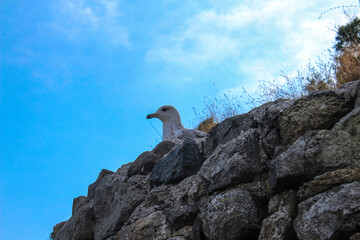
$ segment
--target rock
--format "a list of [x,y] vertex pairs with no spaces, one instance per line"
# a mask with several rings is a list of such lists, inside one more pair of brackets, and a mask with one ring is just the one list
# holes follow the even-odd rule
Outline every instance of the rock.
[[133,162],[129,168],[128,173],[128,177],[130,177],[134,175],[139,174],[145,175],[151,172],[155,164],[160,161],[161,158],[172,149],[175,145],[176,144],[170,141],[164,141],[160,143],[152,150],[154,151],[147,151],[139,155],[139,157]]
[[128,219],[135,208],[145,199],[146,193],[146,177],[141,175],[136,175],[125,181],[121,181],[116,178],[116,175],[106,175],[99,183],[94,192],[94,212],[96,220],[94,227],[94,240],[103,239],[114,234],[121,229],[121,228]]
[[155,154],[149,151],[145,151],[147,152],[143,152],[131,165],[128,172],[128,177],[130,177],[134,175],[139,174],[145,175],[151,172],[155,164],[160,161],[160,158]]
[[330,131],[326,130],[318,131],[309,131],[301,137],[291,146],[284,152],[271,162],[270,173],[270,180],[272,191],[277,192],[281,189],[295,189],[304,182],[309,180],[328,171],[332,171],[336,169],[340,169],[360,161],[360,107],[352,111],[340,120]]
[[161,159],[164,155],[168,153],[174,148],[175,145],[176,144],[170,141],[163,141],[161,142],[151,151],[155,154]]
[[354,103],[351,101],[333,91],[325,91],[321,92],[315,92],[306,97],[296,100],[293,105],[283,111],[279,119],[280,130],[280,134],[285,144],[290,144],[294,142],[308,130],[328,130],[332,128],[336,122],[352,110]]
[[78,211],[78,209],[85,205],[87,202],[87,198],[84,196],[80,196],[78,197],[73,200],[72,215],[74,215],[74,213]]
[[157,211],[152,213],[145,217],[138,220],[134,223],[121,229],[120,233],[117,233],[114,239],[125,240],[140,240],[138,239],[147,240],[154,240],[152,239],[163,240],[171,238],[171,228],[167,222],[165,214],[161,211]]
[[173,208],[168,211],[167,217],[172,226],[177,230],[183,227],[193,225],[197,216],[199,212],[199,208],[198,204],[186,204],[188,205],[184,205],[177,208]]
[[356,163],[343,169],[336,170],[331,172],[328,172],[322,175],[315,177],[315,179],[309,182],[304,183],[298,192],[298,198],[302,201],[319,193],[321,193],[333,187],[346,183],[350,183],[356,181],[360,181],[360,163]]
[[87,197],[89,201],[92,199],[93,199],[94,191],[97,186],[103,177],[104,177],[110,174],[114,174],[115,173],[111,171],[106,169],[102,169],[96,181],[88,187],[88,192]]
[[57,224],[53,227],[53,230],[51,234],[50,233],[51,239],[55,239],[56,235],[62,227],[66,222],[67,221],[62,221],[64,222],[61,222]]
[[164,184],[170,184],[177,183],[189,176],[196,174],[200,168],[204,160],[205,160],[197,145],[197,142],[193,139],[185,139],[181,145],[167,156],[155,165],[152,172],[150,176],[150,182],[152,187],[157,186]]
[[93,240],[94,238],[92,228],[95,220],[92,205],[89,203],[81,207],[75,212],[71,218],[61,225],[57,226],[57,228],[61,228],[56,232],[55,227],[52,235],[51,235],[54,240],[65,240],[63,239],[72,240]]
[[207,239],[212,240],[221,240],[225,239],[229,240],[236,239],[257,239],[260,229],[260,220],[258,216],[258,209],[250,193],[244,190],[238,189],[232,189],[213,196],[209,199],[208,203],[201,207],[200,214],[203,225],[203,230]]
[[346,239],[352,235],[360,226],[360,182],[358,181],[352,183],[344,184],[310,198],[299,204],[298,210],[298,214],[294,222],[294,225],[297,235],[300,240],[313,240],[338,239],[341,235],[341,239]]
[[279,240],[296,239],[296,235],[292,224],[295,217],[297,204],[296,197],[296,192],[291,190],[283,193],[279,195],[275,195],[274,197],[270,199],[268,208],[271,215],[264,219],[259,237],[259,240]]
[[192,227],[192,240],[206,240],[202,227],[202,222],[200,217],[199,214],[197,218],[196,218],[194,223]]
[[95,182],[89,186],[87,197],[83,196],[74,199],[73,204],[72,215],[67,221],[56,225],[51,235],[54,240],[73,239],[109,240],[166,239],[172,240],[263,239],[310,239],[346,239],[355,240],[359,238],[360,221],[360,81],[345,84],[340,89],[313,93],[303,98],[293,101],[281,99],[267,103],[244,114],[227,119],[212,129],[205,139],[198,141],[187,139],[180,145],[164,141],[157,145],[153,150],[141,154],[134,162],[123,165],[115,172],[103,169]]
[[319,146],[324,134],[327,133],[324,131],[320,132],[314,131],[308,131],[305,135],[301,137],[290,147],[288,149],[273,160],[272,159],[270,170],[270,182],[271,188],[274,193],[279,192],[284,189],[295,189],[303,183],[311,178],[311,171],[314,169],[309,169],[308,159],[313,158],[315,154],[319,151]]
[[219,146],[216,150],[204,163],[201,168],[200,173],[201,176],[210,182],[208,190],[210,193],[217,190],[243,183],[251,182],[257,174],[261,173],[263,169],[261,163],[261,152],[259,144],[259,136],[253,128],[245,132],[236,138],[225,144]]
[[354,234],[348,239],[351,240],[360,240],[360,232]]
[[205,149],[205,155],[207,159],[215,150],[218,146],[226,143],[239,136],[243,132],[249,129],[254,128],[258,128],[260,133],[261,131],[264,138],[272,129],[277,128],[278,123],[277,121],[280,114],[282,112],[292,104],[292,100],[280,99],[275,101],[264,104],[263,105],[252,110],[248,113],[233,117],[225,120],[211,129],[208,134],[206,138]]

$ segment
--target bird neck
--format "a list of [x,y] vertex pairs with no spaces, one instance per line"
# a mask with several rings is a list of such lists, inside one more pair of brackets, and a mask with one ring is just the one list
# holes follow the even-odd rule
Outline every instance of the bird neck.
[[182,124],[180,119],[173,119],[170,121],[164,121],[163,124],[163,140],[166,140],[171,139],[176,136],[171,136],[176,133],[176,131],[184,129],[183,125]]

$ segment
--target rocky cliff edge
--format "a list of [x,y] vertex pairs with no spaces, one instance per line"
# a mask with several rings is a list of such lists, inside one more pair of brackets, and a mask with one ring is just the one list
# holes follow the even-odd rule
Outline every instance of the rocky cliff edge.
[[102,170],[96,181],[88,187],[88,195],[74,198],[71,218],[56,225],[51,235],[54,240],[136,240],[157,239],[181,240],[284,239],[317,240],[326,239],[360,239],[360,80],[345,85],[336,90],[317,92],[295,101],[282,99],[267,103],[244,114],[227,119],[213,128],[203,142],[187,139],[180,145],[176,145],[171,142],[162,142],[151,151],[142,153],[134,162],[121,166],[116,172]]

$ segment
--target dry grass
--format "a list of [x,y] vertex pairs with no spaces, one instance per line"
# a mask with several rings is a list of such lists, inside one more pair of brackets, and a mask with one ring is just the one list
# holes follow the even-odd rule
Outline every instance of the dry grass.
[[337,87],[341,86],[342,84],[360,79],[360,47],[358,46],[352,46],[354,47],[349,47],[342,52],[339,57],[335,57],[336,66],[335,69],[337,81]]
[[215,122],[213,117],[210,117],[206,119],[201,122],[200,123],[197,127],[198,130],[208,133],[210,130],[212,128],[218,124]]

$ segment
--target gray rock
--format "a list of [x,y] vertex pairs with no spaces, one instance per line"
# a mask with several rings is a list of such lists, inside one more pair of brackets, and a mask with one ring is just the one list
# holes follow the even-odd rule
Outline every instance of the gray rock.
[[167,217],[172,226],[177,230],[181,228],[186,226],[193,225],[197,216],[199,212],[199,208],[198,204],[188,204],[186,205],[180,206],[176,208],[171,208],[168,212]]
[[104,177],[110,174],[114,174],[115,173],[111,171],[106,169],[102,169],[97,179],[93,184],[89,185],[88,190],[88,192],[87,197],[89,201],[92,199],[93,199],[94,193],[94,191],[97,186],[103,177]]
[[244,190],[238,189],[232,189],[210,197],[208,203],[201,207],[200,214],[203,226],[203,230],[205,235],[208,240],[221,240],[225,239],[229,240],[238,239],[257,239],[260,229],[260,220],[258,216],[258,209],[250,193]]
[[[275,101],[264,104],[263,105],[252,110],[248,113],[233,117],[225,120],[211,129],[208,134],[206,138],[205,149],[205,155],[207,159],[215,150],[219,145],[224,144],[239,136],[240,134],[249,129],[253,128],[257,128],[259,133],[261,131],[261,138],[265,137],[271,130],[278,127],[278,119],[281,113],[292,104],[291,100],[280,99]],[[270,152],[274,150],[269,149]]]
[[164,155],[168,153],[174,148],[175,145],[176,144],[170,141],[163,141],[161,142],[151,151],[155,154],[161,159]]
[[139,174],[145,175],[151,172],[155,164],[160,161],[160,159],[157,155],[152,152],[148,151],[146,151],[139,155],[139,157],[133,162],[129,168],[128,173],[128,177],[130,177],[134,175]]
[[338,94],[333,91],[324,91],[322,92],[315,92],[306,97],[296,100],[293,105],[286,109],[284,111],[279,118],[280,132],[281,137],[285,144],[290,144],[294,142],[308,130],[328,130],[332,128],[334,124],[353,109],[354,99],[347,99],[344,94]]
[[343,169],[340,169],[323,174],[315,177],[314,180],[304,183],[298,191],[297,195],[301,201],[305,200],[310,197],[312,197],[329,189],[338,185],[346,183],[350,183],[356,181],[360,181],[360,163],[355,163]]
[[181,145],[167,156],[155,165],[152,172],[150,176],[150,182],[152,187],[157,186],[164,184],[170,184],[177,183],[189,176],[196,174],[205,159],[203,155],[199,149],[197,143],[194,139],[185,139]]
[[276,196],[270,199],[268,208],[271,215],[264,219],[259,237],[259,240],[279,240],[296,239],[296,235],[292,224],[295,217],[297,204],[295,191],[288,191]]
[[91,204],[87,202],[87,204],[79,208],[73,215],[73,216],[64,223],[58,226],[59,230],[55,233],[55,227],[52,235],[51,235],[54,240],[65,240],[63,239],[72,240],[93,240],[94,238],[92,228],[95,220],[94,215],[93,209]]
[[88,202],[86,197],[84,196],[80,196],[78,197],[73,200],[72,215],[74,215],[74,213],[78,211],[78,209],[85,205]]
[[259,142],[259,136],[253,128],[241,134],[241,135],[227,143],[219,146],[216,150],[204,163],[201,168],[200,173],[201,176],[210,182],[210,185],[207,191],[212,192],[221,189],[239,184],[253,181],[256,175],[260,173],[264,170],[264,165],[261,164],[261,152]]
[[172,232],[171,227],[167,221],[166,216],[162,211],[157,211],[152,213],[145,217],[138,220],[132,224],[124,227],[117,233],[114,239],[125,240],[152,240],[154,239],[159,240],[163,240],[171,238]]
[[358,181],[351,183],[342,185],[310,198],[299,204],[298,210],[298,214],[294,222],[295,230],[299,239],[302,240],[316,240],[339,239],[346,239],[352,235],[360,226],[360,182]]
[[151,172],[155,164],[159,162],[161,158],[171,150],[175,145],[176,144],[170,141],[164,141],[160,143],[151,151],[147,151],[139,155],[139,157],[133,162],[129,168],[128,173],[128,177],[130,177],[134,175],[139,174],[145,175]]
[[106,175],[99,183],[94,192],[94,212],[96,220],[94,227],[94,236],[95,240],[99,239],[103,239],[114,234],[121,229],[121,228],[128,219],[135,208],[145,199],[147,183],[146,182],[146,177],[141,175],[136,175],[125,181],[118,180],[116,175]]
[[311,179],[316,176],[336,169],[340,169],[360,161],[360,107],[350,112],[337,123],[330,131],[326,130],[318,131],[309,131],[301,137],[289,148],[271,162],[270,175],[270,179],[271,187],[274,192],[278,192],[282,189],[295,189],[303,183]]

